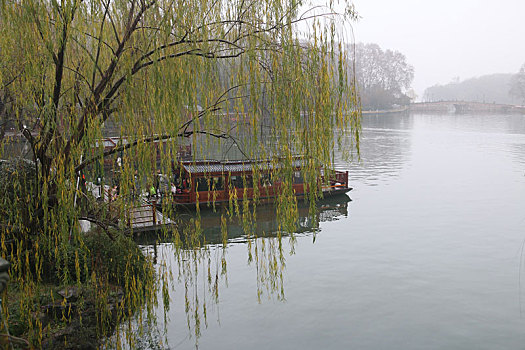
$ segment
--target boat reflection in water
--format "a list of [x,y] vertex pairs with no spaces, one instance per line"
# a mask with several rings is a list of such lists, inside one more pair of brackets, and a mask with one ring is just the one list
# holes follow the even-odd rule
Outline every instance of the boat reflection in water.
[[[219,244],[224,243],[222,225],[227,224],[227,243],[244,243],[248,238],[263,237],[277,237],[279,228],[279,221],[276,214],[276,210],[274,204],[262,204],[257,206],[255,213],[256,222],[250,226],[250,231],[246,232],[241,218],[234,216],[230,219],[227,213],[227,206],[217,206],[215,211],[207,207],[201,209],[199,226],[203,233],[199,235],[200,244]],[[304,234],[315,233],[318,229],[320,222],[332,221],[348,216],[348,203],[352,200],[345,194],[340,194],[319,200],[316,205],[317,211],[313,217],[309,214],[309,205],[302,201],[298,201],[298,220],[294,234]],[[194,227],[197,220],[197,212],[188,210],[177,214],[176,220],[179,233],[187,233],[180,235],[182,240],[187,239],[187,234]],[[173,232],[158,232],[145,232],[135,235],[135,241],[142,245],[150,245],[163,242],[167,242],[173,239]],[[280,233],[286,235],[288,233]]]

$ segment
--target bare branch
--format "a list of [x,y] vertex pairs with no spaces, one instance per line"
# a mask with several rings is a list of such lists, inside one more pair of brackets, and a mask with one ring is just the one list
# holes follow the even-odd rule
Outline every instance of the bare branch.
[[[100,68],[98,68],[98,64],[100,56],[101,48],[102,44],[103,28],[104,30],[105,18],[107,17],[109,10],[109,6],[110,2],[108,1],[107,7],[103,0],[102,3],[105,7],[105,11],[100,25],[99,36],[97,47],[97,50],[95,58],[93,62],[94,68],[93,66],[92,80],[90,85],[93,86],[95,85],[95,81],[97,69],[97,67],[100,72]],[[118,39],[118,36],[116,36],[117,43],[121,44],[120,43]]]
[[[110,89],[111,94],[106,96],[101,102],[100,100],[101,96],[107,85],[111,82],[119,60],[129,39],[130,39],[145,11],[155,4],[156,0],[153,0],[148,3],[143,3],[137,15],[134,17],[136,1],[131,2],[131,7],[129,11],[128,18],[124,35],[115,52],[114,56],[109,65],[102,75],[99,84],[93,89],[93,99],[91,105],[86,107],[76,126],[72,135],[66,144],[64,151],[65,157],[69,157],[72,142],[73,143],[79,142],[84,136],[88,116],[96,113],[101,110],[97,108],[104,105],[111,99],[118,89]],[[118,86],[122,85],[122,81]]]
[[108,0],[107,6],[104,2],[102,2],[103,4],[106,8],[106,12],[110,21],[114,33],[115,39],[117,42],[117,44],[120,44],[120,40],[117,29],[110,11],[109,10],[111,0]]
[[2,87],[2,89],[5,89],[6,88],[11,84],[19,77],[24,73],[23,69],[21,69],[20,73],[16,74],[13,78],[5,83]]
[[69,19],[63,18],[63,21],[61,34],[58,51],[56,55],[57,59],[55,62],[55,77],[52,101],[53,105],[52,121],[45,121],[50,128],[43,134],[41,145],[38,156],[43,164],[42,169],[48,173],[50,164],[44,164],[47,158],[46,152],[55,133],[56,129],[56,122],[61,94],[63,73],[65,68],[65,53],[67,44],[69,24],[73,21],[77,7],[73,6],[71,10],[71,15]]
[[67,66],[64,66],[64,69],[68,70],[72,72],[79,77],[86,83],[90,90],[91,91],[93,91],[92,86],[84,75],[81,74],[78,68],[76,69],[71,68]]
[[142,143],[148,143],[157,141],[166,140],[170,139],[174,137],[173,135],[163,135],[157,136],[147,137],[127,144],[112,148],[112,149],[105,151],[101,154],[90,158],[86,160],[81,163],[75,168],[75,172],[79,172],[83,170],[87,166],[102,158],[104,158],[108,156],[125,150],[136,146]]
[[[75,42],[88,53],[93,62],[95,62],[95,58],[94,58],[89,50],[74,37],[72,37]],[[82,34],[94,39],[98,41],[102,38],[98,36],[96,36],[87,32],[79,32]],[[111,51],[113,55],[115,55],[115,51],[112,46],[107,43],[106,41],[102,40],[101,42]],[[102,72],[99,73],[102,75]],[[97,67],[99,70],[101,69]]]
[[83,220],[91,222],[102,228],[110,239],[114,241],[115,239],[114,235],[109,231],[109,227],[117,228],[118,230],[119,226],[109,221],[103,221],[98,219],[93,216],[82,216],[77,219],[79,220]]
[[[50,42],[46,39],[42,29],[42,25],[39,19],[39,17],[35,10],[33,6],[31,6],[31,9],[33,13],[33,18],[34,16],[36,26],[41,39],[47,49],[51,55],[54,62],[57,64],[58,59]],[[50,17],[48,12],[48,18]]]

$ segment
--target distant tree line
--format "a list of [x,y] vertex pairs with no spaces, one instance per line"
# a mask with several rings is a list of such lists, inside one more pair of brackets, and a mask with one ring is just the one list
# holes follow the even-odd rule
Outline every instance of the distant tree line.
[[525,65],[524,63],[516,74],[499,74],[485,75],[480,77],[468,79],[460,82],[459,78],[455,78],[452,82],[444,85],[435,85],[425,90],[423,100],[428,102],[457,100],[488,103],[508,104],[515,105],[525,105]]
[[353,47],[355,50],[351,56],[355,58],[355,67],[354,69],[363,110],[389,109],[398,105],[406,105],[410,103],[409,91],[414,75],[414,68],[407,61],[405,56],[398,51],[386,50],[381,49],[379,45],[372,43],[358,43]]
[[[486,103],[509,104],[520,104],[519,89],[512,87],[516,79],[516,75],[510,74],[492,74],[460,81],[457,77],[450,83],[443,85],[435,85],[426,89],[424,93],[423,100],[428,102],[441,101],[454,101],[456,100]],[[515,93],[511,92],[515,89]],[[521,96],[525,96],[524,92]]]
[[514,98],[518,100],[520,104],[525,105],[525,63],[524,63],[517,74],[513,75],[510,85],[510,95]]

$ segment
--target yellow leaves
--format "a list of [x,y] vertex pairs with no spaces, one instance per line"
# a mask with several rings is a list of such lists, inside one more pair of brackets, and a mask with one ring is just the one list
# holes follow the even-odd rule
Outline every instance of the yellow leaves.
[[221,230],[222,242],[223,248],[226,248],[228,236],[227,220],[225,216],[223,215],[221,215]]
[[[305,156],[302,171],[312,204],[319,194],[319,170],[333,162],[334,133],[343,141],[347,135],[358,151],[360,116],[354,82],[349,77],[344,43],[334,15],[312,20],[302,27],[312,29],[304,34],[291,22],[297,20],[296,1],[218,1],[196,0],[154,3],[137,21],[139,28],[127,35],[129,2],[118,2],[107,10],[101,1],[64,1],[66,14],[62,19],[48,2],[30,0],[25,2],[5,2],[4,20],[0,29],[0,50],[4,59],[0,65],[0,80],[5,83],[16,77],[7,90],[15,101],[9,107],[20,121],[36,127],[32,131],[37,140],[51,128],[55,129],[46,153],[50,164],[47,174],[31,189],[22,181],[13,181],[17,201],[28,203],[25,209],[10,213],[8,223],[22,227],[38,213],[42,240],[35,243],[34,254],[28,255],[24,244],[14,245],[13,268],[17,282],[26,283],[28,278],[42,279],[42,261],[51,256],[57,262],[56,270],[62,280],[81,282],[81,275],[99,290],[99,303],[107,300],[106,280],[87,267],[95,262],[88,260],[77,225],[77,218],[89,212],[108,222],[123,216],[144,188],[153,184],[157,171],[173,178],[172,162],[176,162],[180,147],[191,146],[191,158],[223,159],[264,158],[282,167],[267,176],[280,183],[275,215],[280,222],[276,238],[257,238],[255,208],[261,195],[257,186],[250,194],[245,177],[243,191],[229,190],[227,211],[220,219],[221,235],[216,257],[203,268],[218,300],[218,274],[227,278],[228,219],[239,218],[247,239],[248,261],[257,265],[258,296],[275,292],[283,299],[282,274],[285,260],[282,245],[283,233],[290,233],[292,250],[298,216],[296,194],[292,183],[293,155]],[[197,205],[197,218],[189,232],[172,233],[176,251],[195,264],[180,262],[189,287],[198,277],[198,258],[209,256],[202,233],[201,206]],[[79,160],[99,156],[97,160],[83,170],[88,182],[110,186],[118,178],[121,198],[110,208],[75,187]],[[147,294],[141,288],[155,295],[155,287],[137,279],[129,261],[123,271],[127,305],[139,306]],[[60,44],[67,42],[59,103],[54,111],[53,98],[56,86],[54,56]],[[121,136],[117,147],[137,141],[137,145],[105,158],[103,140],[109,136]],[[10,249],[5,238],[13,232],[2,232],[1,246],[3,254]],[[206,319],[206,306],[194,298],[185,307],[202,307]],[[88,207],[79,206],[74,195],[89,197]],[[166,136],[166,143],[142,142],[154,136]],[[34,159],[41,175],[44,159]],[[0,214],[4,213],[6,198],[0,198]],[[118,156],[123,164],[118,171],[114,167]],[[253,180],[258,183],[261,177],[256,170]],[[208,134],[225,135],[220,141]],[[69,155],[64,154],[67,143],[71,148]],[[195,315],[195,328],[198,335],[198,319]],[[162,285],[163,298],[169,295]],[[356,16],[352,8],[346,15]],[[79,139],[69,143],[78,133]]]

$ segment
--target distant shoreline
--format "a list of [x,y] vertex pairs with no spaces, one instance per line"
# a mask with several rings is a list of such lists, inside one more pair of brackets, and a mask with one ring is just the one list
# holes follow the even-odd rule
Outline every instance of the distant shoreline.
[[466,101],[438,101],[436,102],[423,102],[415,103],[410,105],[410,111],[415,112],[440,112],[460,114],[469,113],[510,113],[525,114],[525,107],[523,106],[489,103]]
[[476,113],[502,113],[525,114],[525,106],[510,105],[490,103],[486,103],[462,101],[441,101],[437,102],[420,102],[411,104],[400,108],[380,110],[363,110],[361,115],[367,116],[398,114],[412,112],[435,113],[451,113],[455,114]]
[[362,111],[362,115],[366,116],[367,115],[382,115],[395,114],[404,113],[409,111],[409,107],[405,105],[405,107],[395,109],[381,110],[364,110]]

